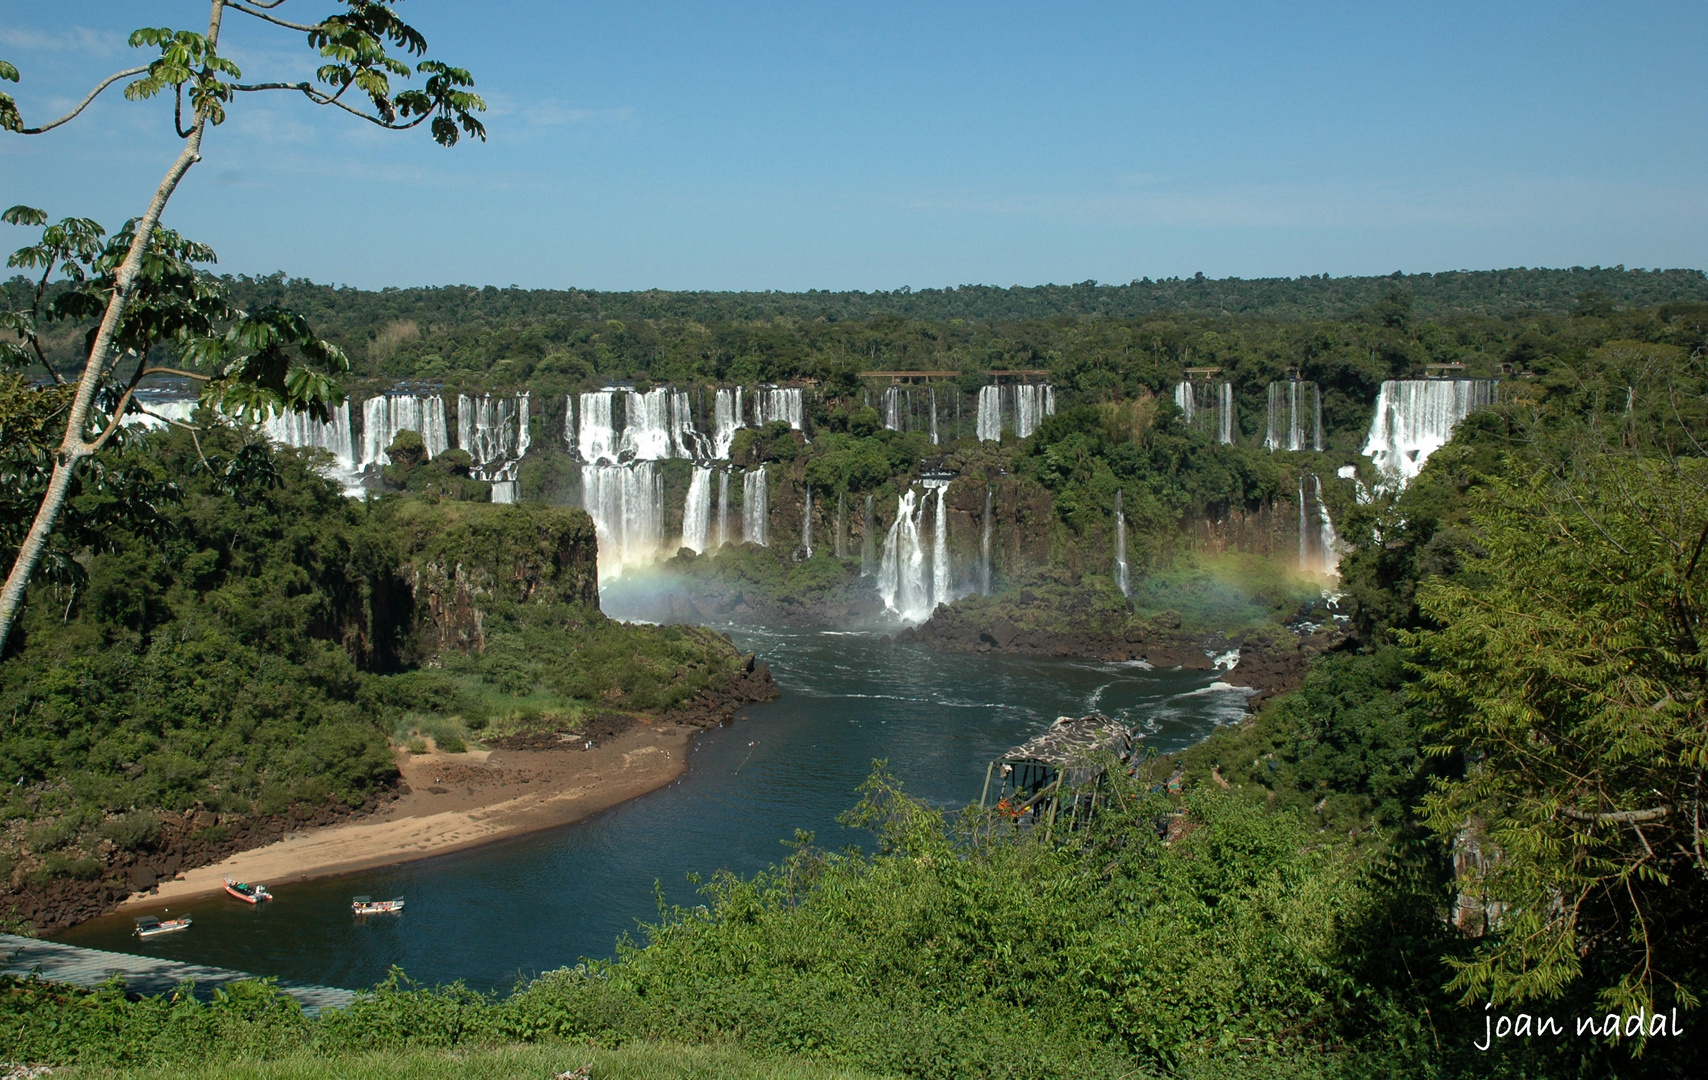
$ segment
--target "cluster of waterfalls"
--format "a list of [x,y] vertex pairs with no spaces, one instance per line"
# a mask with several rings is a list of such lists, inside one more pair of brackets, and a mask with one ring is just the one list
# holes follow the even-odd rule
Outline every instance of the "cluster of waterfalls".
[[[963,405],[965,397],[955,385],[943,384],[885,386],[874,402],[868,393],[868,402],[878,410],[884,429],[928,434],[934,446],[965,436]],[[1056,412],[1054,388],[1041,382],[1006,385],[989,385],[979,389],[970,416],[973,422],[973,436],[982,441],[999,442],[1004,431],[1012,431],[1019,439],[1031,436],[1043,418]]]
[[[801,387],[737,387],[607,389],[569,396],[564,405],[564,442],[580,469],[581,499],[599,534],[601,577],[653,562],[677,548],[667,530],[666,490],[657,463],[676,458],[691,463],[678,545],[698,554],[730,543],[770,544],[771,479],[764,465],[741,469],[729,462],[737,432],[781,423],[802,431],[806,405]],[[326,450],[347,490],[359,493],[364,473],[390,463],[387,450],[404,429],[418,432],[431,458],[455,447],[470,454],[472,476],[492,482],[494,502],[515,502],[518,465],[531,447],[530,394],[458,396],[453,417],[441,395],[398,391],[361,402],[359,433],[349,403],[336,407],[325,422],[298,413],[275,416],[261,426],[267,437],[285,445]],[[993,500],[986,490],[977,568],[957,586],[950,556],[947,496],[952,476],[929,476],[898,496],[894,519],[879,540],[872,495],[865,496],[860,561],[890,613],[914,623],[962,593],[992,589]],[[1379,473],[1378,489],[1396,491],[1407,485],[1468,414],[1495,401],[1496,379],[1420,379],[1383,382],[1363,451]],[[1292,379],[1268,384],[1264,447],[1272,451],[1323,451],[1322,394],[1315,382]],[[964,395],[949,387],[890,385],[876,401],[886,429],[927,433],[935,445],[959,436]],[[1051,385],[986,385],[977,393],[972,432],[982,441],[999,441],[1006,430],[1027,438],[1056,407]],[[1335,576],[1341,547],[1319,476],[1304,472],[1297,484],[1299,570],[1322,578]],[[1173,397],[1187,424],[1202,428],[1224,445],[1238,441],[1239,428],[1232,382],[1188,379],[1176,384]],[[1131,590],[1122,492],[1114,502],[1115,580],[1125,594]],[[195,403],[180,396],[142,396],[153,423],[188,420]],[[837,558],[847,557],[847,496],[838,496],[834,545]],[[804,556],[813,554],[812,491],[807,490],[799,540]]]
[[1234,444],[1238,428],[1232,383],[1227,381],[1199,381],[1183,380],[1175,386],[1174,399],[1187,427],[1199,427],[1214,433],[1216,441],[1225,445]]
[[1322,452],[1324,448],[1320,389],[1315,382],[1289,380],[1272,382],[1267,387],[1267,420],[1264,447],[1270,450]]
[[716,388],[709,394],[670,387],[643,390],[609,388],[571,396],[565,404],[564,437],[568,450],[579,461],[583,506],[593,518],[599,541],[600,576],[618,576],[627,568],[651,564],[667,551],[665,491],[657,463],[674,458],[693,462],[681,518],[680,546],[698,553],[732,543],[769,544],[769,482],[764,465],[741,471],[739,533],[733,532],[729,454],[739,429],[782,423],[797,431],[804,426],[804,395],[800,387]]

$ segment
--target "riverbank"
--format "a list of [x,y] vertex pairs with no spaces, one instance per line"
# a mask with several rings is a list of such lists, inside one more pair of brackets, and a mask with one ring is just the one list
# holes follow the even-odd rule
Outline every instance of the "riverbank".
[[290,834],[279,840],[182,873],[148,891],[134,893],[119,906],[129,911],[220,891],[224,878],[264,882],[271,886],[363,870],[452,852],[535,831],[566,825],[672,783],[684,771],[689,740],[698,726],[675,722],[639,723],[606,741],[593,743],[567,735],[554,737],[549,747],[403,755],[398,764],[404,793],[391,804],[362,819]]

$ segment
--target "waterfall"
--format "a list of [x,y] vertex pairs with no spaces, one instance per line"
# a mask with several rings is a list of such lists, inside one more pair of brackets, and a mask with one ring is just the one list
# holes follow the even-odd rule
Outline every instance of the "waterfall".
[[993,488],[987,484],[984,506],[981,539],[981,558],[980,591],[982,595],[990,595],[992,591],[993,521]]
[[834,552],[835,557],[839,560],[846,558],[846,491],[839,493],[835,523]]
[[868,494],[865,500],[863,523],[861,562],[861,577],[870,576],[874,571],[875,538],[874,507],[874,495]]
[[[945,500],[949,482],[944,480],[936,489],[937,494],[932,559],[931,611],[939,605],[952,602],[952,574],[948,552],[948,526]],[[932,484],[927,481],[928,490]]]
[[1322,487],[1320,478],[1312,474],[1319,521],[1320,571],[1325,577],[1338,577],[1339,552],[1338,547],[1338,538],[1328,509],[1322,497]]
[[516,418],[516,431],[515,456],[518,460],[525,457],[531,445],[530,398],[530,391],[522,391],[515,398]]
[[578,451],[578,441],[576,436],[575,413],[575,395],[566,395],[566,400],[564,416],[564,441],[572,454]]
[[801,542],[805,552],[805,558],[810,560],[812,553],[812,538],[811,523],[812,505],[811,488],[805,487],[802,527],[802,538]]
[[718,499],[718,523],[717,546],[721,547],[730,542],[729,523],[729,473],[727,469],[719,470]]
[[878,590],[887,611],[895,613],[903,622],[916,623],[926,620],[932,610],[929,581],[925,575],[926,553],[920,542],[920,528],[924,507],[911,488],[900,496],[896,518],[886,537],[878,573]]
[[711,469],[697,466],[693,470],[683,509],[681,546],[697,554],[707,550],[711,511]]
[[1192,383],[1183,380],[1174,387],[1174,399],[1183,415],[1184,425],[1191,426],[1195,418],[1196,406]]
[[727,460],[736,431],[744,426],[742,410],[742,388],[738,386],[732,389],[720,388],[715,390],[712,447],[712,456],[718,459]]
[[1018,438],[1030,437],[1044,416],[1054,413],[1053,389],[1044,384],[1027,384],[1014,387],[1015,407],[1015,432]]
[[1115,571],[1115,581],[1124,596],[1130,596],[1130,571],[1127,554],[1127,540],[1123,501],[1123,491],[1118,489],[1115,504],[1115,549],[1114,553]]
[[690,397],[686,391],[677,390],[670,393],[670,437],[671,449],[674,456],[694,460],[704,460],[712,456],[712,446],[705,436],[698,432],[694,423]]
[[583,462],[591,464],[617,461],[617,443],[613,418],[614,391],[604,390],[580,394],[580,410],[581,418],[576,444],[578,455]]
[[768,543],[767,533],[768,519],[768,490],[765,465],[744,473],[743,480],[743,541],[763,545]]
[[1421,470],[1427,458],[1449,440],[1455,427],[1473,410],[1493,404],[1498,380],[1486,379],[1387,380],[1381,386],[1369,435],[1363,453],[1371,457],[1384,479],[1382,487],[1396,491],[1405,487]]
[[886,430],[907,431],[911,424],[904,425],[904,421],[910,419],[910,408],[909,393],[904,387],[890,386],[884,389],[881,401],[882,425]]
[[458,395],[458,446],[469,453],[477,467],[506,459],[518,459],[525,454],[531,440],[531,432],[527,420],[529,393],[523,392],[513,398]]
[[930,424],[929,429],[930,439],[933,445],[939,445],[938,414],[937,400],[934,387],[929,387]]
[[980,388],[977,399],[976,436],[981,441],[1000,442],[1002,429],[1002,388],[998,385],[988,385]]
[[1307,523],[1307,513],[1303,475],[1298,479],[1298,559],[1300,572],[1310,573],[1313,569],[1309,555]]
[[757,425],[762,427],[776,421],[786,421],[792,429],[800,430],[803,426],[803,391],[798,387],[761,387],[755,391],[755,409]]
[[[1267,419],[1264,446],[1268,450],[1302,451],[1308,449],[1320,451],[1323,445],[1320,392],[1317,383],[1289,380],[1272,382],[1267,387]],[[1313,433],[1307,441],[1305,432],[1308,411]]]
[[1175,385],[1174,399],[1183,416],[1183,423],[1188,427],[1197,427],[1211,432],[1218,443],[1229,445],[1235,441],[1237,419],[1231,382],[1196,384],[1189,381],[1181,381]]
[[[341,471],[353,474],[356,466],[348,402],[332,410],[331,419],[327,422],[316,421],[306,413],[284,412],[272,416],[260,425],[262,433],[272,441],[291,447],[325,449],[335,458]],[[189,402],[189,411],[193,411],[194,403]]]
[[651,562],[657,557],[662,541],[662,478],[656,475],[654,463],[642,461],[626,465],[582,465],[583,506],[594,520],[598,542],[598,567],[600,578],[620,576],[625,567]]
[[929,553],[923,541],[923,523],[927,499],[918,498],[911,488],[904,492],[898,501],[897,517],[886,536],[878,571],[878,590],[887,611],[894,612],[902,622],[917,623],[927,620],[938,605],[951,602],[953,597],[952,570],[948,553],[948,527],[946,493],[950,480],[928,478],[924,483],[927,493],[936,490],[934,530]]
[[669,458],[671,454],[671,390],[661,387],[645,393],[624,391],[625,416],[617,450],[618,460],[632,456],[633,460],[653,461]]
[[363,405],[363,430],[361,466],[391,464],[385,452],[400,430],[414,430],[422,436],[429,458],[434,458],[449,448],[443,397],[418,397],[411,395],[386,395],[368,399]]

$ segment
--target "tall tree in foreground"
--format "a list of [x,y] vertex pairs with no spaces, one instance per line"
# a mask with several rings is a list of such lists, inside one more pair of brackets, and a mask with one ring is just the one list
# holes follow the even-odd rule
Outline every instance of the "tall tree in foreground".
[[1443,753],[1464,762],[1457,778],[1439,783],[1424,805],[1430,824],[1444,839],[1462,845],[1474,838],[1487,857],[1459,885],[1488,915],[1488,932],[1471,959],[1459,966],[1455,986],[1470,1000],[1509,1002],[1597,994],[1606,1008],[1625,1013],[1696,1005],[1705,985],[1704,939],[1708,934],[1708,853],[1704,849],[1703,780],[1708,756],[1708,458],[1600,452],[1514,480],[1492,480],[1480,494],[1473,520],[1483,551],[1458,579],[1436,579],[1419,589],[1419,610],[1440,628],[1409,635]]
[[[89,310],[57,309],[53,315],[99,318],[89,336],[84,367],[64,408],[64,427],[30,527],[21,538],[0,595],[0,651],[4,648],[32,577],[63,514],[79,464],[102,449],[118,432],[138,384],[149,375],[168,372],[203,382],[203,404],[232,403],[261,413],[284,409],[322,414],[339,392],[329,376],[343,360],[287,313],[272,311],[252,315],[225,308],[199,284],[193,263],[211,259],[211,252],[159,231],[160,216],[189,169],[200,160],[207,128],[219,125],[240,95],[273,92],[299,94],[314,105],[339,109],[391,131],[425,126],[438,144],[452,147],[463,134],[484,139],[485,129],[475,115],[485,108],[467,71],[431,59],[409,64],[399,57],[425,55],[426,39],[393,10],[400,0],[342,0],[341,10],[309,24],[280,17],[286,0],[211,0],[206,32],[143,27],[130,36],[131,47],[159,51],[157,59],[108,75],[64,116],[36,126],[27,124],[11,95],[0,93],[0,129],[24,136],[41,135],[75,119],[106,89],[121,82],[130,101],[172,95],[172,132],[182,145],[142,214],[107,244],[98,225],[81,218],[50,226],[42,212],[20,206],[6,213],[9,223],[45,226],[42,243],[15,256],[12,264],[41,270],[44,285],[56,269],[71,276]],[[239,66],[218,52],[222,24],[228,12],[303,35],[321,59],[314,81],[244,81]],[[16,341],[0,359],[16,365],[42,359],[35,334],[42,313],[39,289],[36,306],[6,319]],[[103,410],[100,400],[127,354],[137,357],[135,372]],[[181,368],[155,367],[149,353],[156,344],[169,344],[187,364]],[[162,322],[139,301],[151,281],[162,295],[162,307],[173,321]],[[19,82],[17,67],[0,59],[0,80]],[[421,85],[395,90],[392,82],[422,76]]]

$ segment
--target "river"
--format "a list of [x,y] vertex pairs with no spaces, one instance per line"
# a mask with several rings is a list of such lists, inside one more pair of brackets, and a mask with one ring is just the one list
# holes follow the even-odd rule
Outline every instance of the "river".
[[[131,933],[129,915],[108,916],[74,927],[59,938],[68,943],[210,964],[300,981],[353,988],[371,986],[396,965],[422,984],[462,981],[481,990],[508,991],[521,979],[589,957],[612,957],[618,938],[657,916],[657,896],[679,905],[697,902],[689,874],[754,873],[787,854],[781,844],[803,828],[834,849],[866,839],[837,823],[875,759],[884,759],[910,792],[947,808],[977,800],[989,760],[1040,731],[1057,715],[1100,711],[1134,726],[1156,751],[1180,749],[1243,713],[1245,693],[1218,683],[1214,672],[1152,671],[1141,665],[939,653],[865,633],[728,628],[737,644],[769,662],[783,697],[742,711],[735,723],[697,736],[683,777],[672,785],[581,822],[467,851],[352,875],[278,886],[276,900],[256,908],[221,896],[183,902],[195,925],[186,933],[141,944]],[[406,898],[404,915],[356,920],[348,912],[351,895]]]

